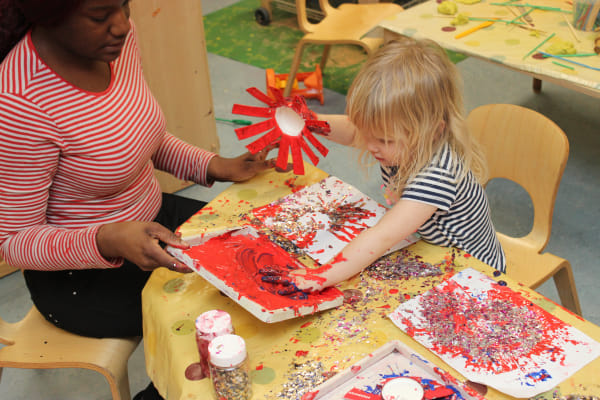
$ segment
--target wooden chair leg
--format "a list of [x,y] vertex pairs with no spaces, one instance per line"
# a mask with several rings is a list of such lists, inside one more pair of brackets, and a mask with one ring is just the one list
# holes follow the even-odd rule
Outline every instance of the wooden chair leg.
[[558,271],[553,277],[562,305],[569,310],[581,316],[582,312],[571,266],[569,262],[565,260]]
[[326,63],[328,59],[330,51],[331,45],[325,45],[323,51],[321,58],[320,65],[321,71],[324,71]]
[[534,93],[540,93],[541,91],[542,86],[542,82],[540,79],[534,78],[533,77],[533,82],[532,86]]
[[295,77],[298,71],[302,56],[304,46],[304,42],[301,40],[297,45],[295,53],[290,72],[289,73],[287,82],[284,91],[284,96],[286,97],[290,96],[292,90]]

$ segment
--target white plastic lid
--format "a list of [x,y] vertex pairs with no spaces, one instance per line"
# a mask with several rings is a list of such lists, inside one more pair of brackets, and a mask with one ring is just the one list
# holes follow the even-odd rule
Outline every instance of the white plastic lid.
[[422,400],[424,395],[424,390],[420,383],[413,379],[408,377],[400,377],[388,381],[383,387],[381,392],[383,400]]
[[210,362],[217,367],[221,367],[226,368],[236,366],[246,359],[246,346],[244,340],[239,336],[232,334],[225,334],[227,335],[218,336],[209,343],[208,349]]
[[195,325],[198,332],[203,335],[209,334],[214,336],[218,336],[231,333],[233,330],[232,328],[231,317],[228,313],[222,310],[211,310],[201,314],[196,320]]

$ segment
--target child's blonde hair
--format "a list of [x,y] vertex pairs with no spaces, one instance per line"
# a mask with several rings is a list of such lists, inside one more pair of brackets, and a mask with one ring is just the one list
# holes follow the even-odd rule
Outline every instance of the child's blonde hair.
[[463,174],[471,170],[481,182],[487,173],[483,154],[477,144],[468,132],[464,116],[462,93],[462,82],[458,70],[441,47],[431,40],[416,40],[409,37],[388,42],[368,59],[354,80],[348,92],[346,113],[358,130],[354,145],[361,150],[361,160],[367,155],[367,137],[374,134],[378,137],[399,142],[401,150],[397,156],[398,173],[389,184],[389,189],[399,194],[407,182],[432,160],[436,153],[444,143],[448,143],[453,151],[461,158],[464,166]]

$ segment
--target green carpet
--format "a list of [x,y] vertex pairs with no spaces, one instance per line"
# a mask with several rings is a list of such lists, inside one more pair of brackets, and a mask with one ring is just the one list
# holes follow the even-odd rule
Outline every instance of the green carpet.
[[[272,68],[277,73],[289,73],[296,45],[303,35],[297,26],[296,15],[279,9],[275,6],[272,7],[273,13],[271,23],[264,27],[254,20],[254,12],[260,5],[260,0],[243,0],[235,4],[204,16],[207,51],[216,54],[263,69]],[[323,75],[324,86],[339,93],[345,94],[351,83],[367,56],[359,46],[336,45],[332,47]],[[309,45],[304,50],[299,72],[313,71],[320,60],[323,46]],[[456,53],[448,53],[454,62],[460,62],[466,56]]]

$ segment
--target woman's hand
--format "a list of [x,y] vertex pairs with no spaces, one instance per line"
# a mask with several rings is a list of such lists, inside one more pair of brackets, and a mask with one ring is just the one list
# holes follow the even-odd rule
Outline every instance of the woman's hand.
[[138,266],[142,270],[149,271],[162,266],[182,272],[189,272],[188,268],[169,254],[160,246],[160,241],[175,248],[185,249],[190,246],[177,235],[159,223],[153,222],[129,221],[102,225],[98,230],[96,238],[98,249],[104,258],[124,258]]
[[225,158],[218,155],[212,158],[208,166],[208,176],[217,181],[243,182],[253,177],[258,173],[269,168],[273,168],[275,164],[275,159],[267,160],[266,158],[272,147],[269,147],[255,154],[246,153],[234,158]]

